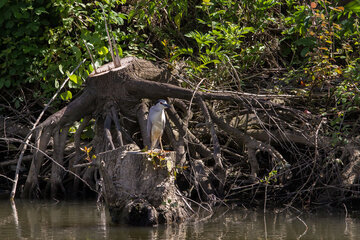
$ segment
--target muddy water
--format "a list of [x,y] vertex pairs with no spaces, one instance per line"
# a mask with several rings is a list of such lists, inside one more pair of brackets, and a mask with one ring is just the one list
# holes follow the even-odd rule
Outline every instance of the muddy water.
[[285,239],[332,239],[336,240],[347,239],[360,239],[360,218],[345,217],[345,213],[334,214],[329,212],[313,215],[303,215],[299,217],[294,213],[286,212],[275,214],[270,212],[265,215],[261,212],[246,210],[229,210],[224,214],[225,209],[221,209],[218,214],[211,218],[206,220],[186,223],[174,226],[144,227],[133,227],[125,225],[115,225],[111,223],[107,209],[103,206],[99,206],[94,202],[33,202],[16,200],[14,205],[7,201],[0,201],[0,239],[98,239],[205,239],[274,239],[278,240]]

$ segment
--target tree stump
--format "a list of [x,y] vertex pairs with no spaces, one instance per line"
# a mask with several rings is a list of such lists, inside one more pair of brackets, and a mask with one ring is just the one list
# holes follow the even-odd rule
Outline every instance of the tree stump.
[[116,223],[123,222],[133,225],[150,226],[165,223],[170,223],[182,221],[189,216],[184,199],[179,194],[174,182],[175,178],[173,172],[175,165],[176,152],[172,151],[163,153],[164,158],[161,162],[158,157],[151,158],[150,152],[140,152],[136,145],[129,144],[114,150],[104,152],[98,154],[98,161],[101,174],[103,178],[103,189],[105,200],[109,208],[112,221]]

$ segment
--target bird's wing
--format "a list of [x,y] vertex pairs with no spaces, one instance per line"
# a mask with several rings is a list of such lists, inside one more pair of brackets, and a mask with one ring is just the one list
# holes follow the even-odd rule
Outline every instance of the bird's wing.
[[151,128],[152,124],[151,119],[151,108],[150,108],[147,120],[147,134],[149,138],[150,142],[151,140]]
[[161,116],[162,129],[165,129],[166,119],[165,113],[163,109]]

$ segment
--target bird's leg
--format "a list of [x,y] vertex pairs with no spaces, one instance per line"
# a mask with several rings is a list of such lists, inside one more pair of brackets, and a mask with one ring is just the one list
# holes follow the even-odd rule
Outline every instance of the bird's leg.
[[152,154],[153,150],[152,144],[150,139],[150,144],[149,149],[148,149],[151,154]]
[[160,135],[159,140],[160,145],[161,149],[161,152],[164,152],[161,139],[162,137]]

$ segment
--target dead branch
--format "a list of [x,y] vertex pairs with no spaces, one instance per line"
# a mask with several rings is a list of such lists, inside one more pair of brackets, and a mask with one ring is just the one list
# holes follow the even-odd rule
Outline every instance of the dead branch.
[[212,138],[214,148],[213,153],[213,157],[215,161],[217,167],[223,169],[222,159],[221,155],[221,151],[219,141],[215,130],[214,125],[212,121],[207,107],[204,101],[200,98],[198,98],[197,101],[204,115],[206,124],[210,131]]
[[89,56],[91,60],[91,62],[93,66],[95,73],[97,73],[97,69],[91,53],[89,49],[85,40],[83,40],[85,46],[88,52]]
[[205,158],[210,158],[211,156],[211,151],[193,134],[185,125],[173,107],[171,107],[168,111],[168,115],[170,119],[174,122],[175,126],[178,128],[180,135],[185,137],[185,139],[189,139],[187,141],[190,145],[196,151],[202,156]]
[[[94,189],[85,181],[79,176],[73,172],[65,168],[61,165],[59,164],[51,157],[45,152],[35,146],[35,145],[28,143],[27,145],[35,149],[45,156],[47,158],[53,162],[53,163],[58,165],[59,169],[60,168],[67,173],[71,174],[77,178],[85,184],[91,190],[95,192],[98,192]],[[0,138],[0,140],[7,141],[11,141],[15,142],[24,143],[24,144],[26,143],[22,140],[14,138]]]
[[[268,144],[257,140],[245,134],[239,130],[228,125],[222,118],[217,116],[213,111],[209,109],[209,113],[214,122],[222,129],[229,134],[238,141],[244,143],[248,148],[268,152],[270,156],[272,156],[273,159],[275,163],[279,168],[284,170],[288,170],[290,166],[287,162],[282,156],[275,148]],[[256,167],[256,164],[254,164],[254,167]]]

